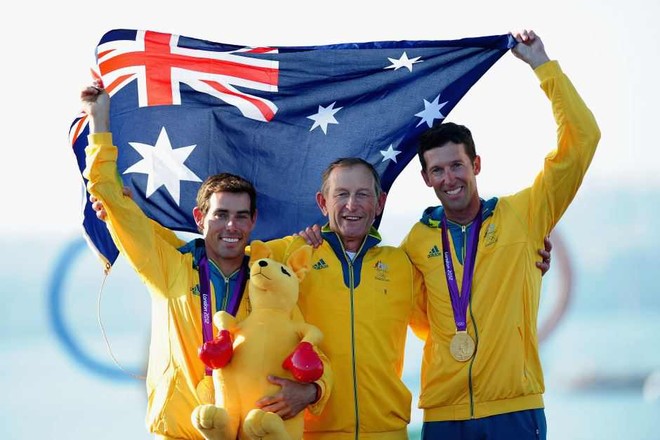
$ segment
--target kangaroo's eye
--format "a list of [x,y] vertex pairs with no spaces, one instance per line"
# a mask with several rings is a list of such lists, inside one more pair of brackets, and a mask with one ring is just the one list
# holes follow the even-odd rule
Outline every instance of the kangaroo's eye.
[[285,275],[290,277],[291,275],[287,270],[286,268],[282,266],[281,269],[282,273],[285,274]]

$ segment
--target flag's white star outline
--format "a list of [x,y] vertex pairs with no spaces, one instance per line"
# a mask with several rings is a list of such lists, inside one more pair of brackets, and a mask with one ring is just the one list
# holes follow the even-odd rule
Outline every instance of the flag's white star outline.
[[413,65],[419,62],[424,62],[420,58],[422,57],[417,57],[409,59],[405,50],[399,59],[391,58],[388,57],[388,59],[392,64],[389,66],[385,67],[385,69],[394,69],[395,71],[401,68],[405,67],[412,73]]
[[444,103],[439,103],[440,94],[432,102],[428,102],[425,98],[424,100],[424,105],[425,109],[418,113],[414,115],[421,118],[421,120],[417,125],[418,128],[422,123],[426,123],[430,129],[432,126],[435,119],[444,119],[446,116],[442,114],[440,110],[448,103],[448,101],[442,102]]
[[173,149],[165,127],[163,127],[155,144],[151,145],[137,142],[128,142],[143,158],[124,171],[124,174],[133,173],[140,173],[147,174],[146,197],[148,198],[155,193],[158,188],[164,185],[178,206],[180,202],[180,182],[183,180],[197,182],[201,182],[200,178],[191,171],[184,163],[197,145],[191,145]]
[[397,163],[396,156],[402,152],[394,149],[392,144],[391,144],[387,150],[380,150],[380,152],[383,156],[383,158],[381,162],[383,162],[387,160],[391,160]]
[[319,105],[317,113],[306,117],[314,121],[314,122],[310,130],[311,131],[317,127],[321,127],[322,131],[327,135],[327,130],[328,124],[339,124],[337,120],[335,119],[334,114],[343,108],[342,107],[334,108],[336,101],[326,107]]

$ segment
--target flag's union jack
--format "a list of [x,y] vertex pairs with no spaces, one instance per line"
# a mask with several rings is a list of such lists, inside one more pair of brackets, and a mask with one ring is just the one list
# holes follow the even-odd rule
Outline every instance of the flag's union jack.
[[[259,215],[253,238],[267,239],[289,234],[311,224],[325,222],[314,201],[323,168],[339,157],[358,156],[375,165],[386,192],[416,153],[416,137],[426,128],[441,122],[470,88],[515,42],[509,34],[447,41],[386,41],[315,46],[251,48],[150,31],[112,30],[104,35],[97,47],[97,68],[111,99],[111,124],[114,142],[119,148],[118,169],[136,201],[150,217],[173,230],[197,232],[191,213],[200,182],[213,173],[230,172],[246,177],[257,187]],[[86,202],[83,223],[87,239],[107,264],[113,263],[118,253],[103,222],[99,220]],[[85,166],[86,120],[81,114],[71,126],[70,137],[81,173]]]
[[[277,52],[271,48],[239,48],[226,52],[182,47],[178,45],[180,36],[150,31],[135,31],[135,40],[109,39],[97,46],[97,68],[110,95],[130,82],[137,81],[138,107],[181,104],[180,84],[186,84],[196,91],[210,95],[237,107],[245,117],[269,122],[278,109],[271,101],[238,90],[236,86],[273,92],[277,92],[278,64],[277,60],[263,60],[241,56],[242,53],[260,53]],[[86,120],[81,114],[80,127],[74,132],[78,135]]]
[[178,46],[180,36],[147,31],[137,31],[135,40],[113,40],[99,45],[97,50],[98,66],[102,76],[110,89],[119,88],[133,80],[137,81],[138,107],[157,105],[181,105],[180,84],[186,84],[196,91],[210,95],[237,107],[244,116],[257,120],[270,121],[278,109],[271,101],[240,91],[237,87],[273,92],[277,92],[278,72],[278,61],[250,58],[241,55],[249,53],[266,53],[272,51],[266,48],[249,49],[245,48],[224,52]]

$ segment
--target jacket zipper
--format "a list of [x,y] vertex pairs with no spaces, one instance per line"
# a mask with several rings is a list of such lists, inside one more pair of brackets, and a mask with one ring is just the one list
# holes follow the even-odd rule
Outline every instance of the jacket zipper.
[[354,394],[355,422],[355,439],[359,439],[359,432],[360,420],[359,411],[358,390],[358,386],[356,362],[356,341],[355,334],[354,311],[354,275],[352,262],[349,258],[350,281],[350,285],[351,329],[352,353],[352,366],[353,372]]
[[[229,277],[225,276],[218,266],[209,258],[209,262],[215,266],[215,267],[222,276],[224,280],[224,292],[220,307],[217,308],[216,311],[226,311],[228,300],[230,293],[230,282],[231,278],[236,272],[232,273]],[[210,284],[213,285],[212,281]]]
[[[472,296],[470,291],[470,300],[468,305],[470,312],[470,316],[472,319],[473,326],[475,330],[475,351],[470,361],[468,369],[468,385],[470,404],[470,418],[473,419],[475,418],[474,411],[474,394],[472,376],[472,369],[476,355],[476,345],[478,340],[476,332],[476,325],[472,313]],[[461,229],[463,237],[464,246],[462,246],[462,260],[465,265],[466,253],[467,233],[468,226],[461,225]]]
[[[359,436],[360,417],[359,412],[358,385],[356,358],[356,341],[354,315],[355,310],[354,307],[355,282],[353,261],[347,254],[342,242],[340,240],[340,244],[349,268],[349,292],[350,308],[351,330],[352,367],[353,377],[354,403],[355,431],[355,439],[358,440]],[[362,245],[355,254],[355,258],[361,252],[364,241]]]

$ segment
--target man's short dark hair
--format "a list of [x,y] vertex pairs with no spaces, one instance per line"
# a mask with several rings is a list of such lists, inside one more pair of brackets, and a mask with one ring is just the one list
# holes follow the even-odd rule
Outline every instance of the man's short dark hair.
[[443,147],[449,142],[457,144],[464,144],[465,151],[473,164],[476,157],[476,150],[473,138],[469,129],[465,126],[449,122],[446,122],[431,128],[426,131],[420,136],[417,150],[419,159],[423,170],[426,171],[426,161],[424,157],[425,152],[435,148]]
[[196,200],[197,206],[204,215],[206,215],[210,206],[209,199],[213,194],[219,192],[242,193],[248,194],[250,201],[250,215],[254,216],[256,209],[256,191],[253,185],[245,179],[236,175],[228,173],[221,173],[210,176],[203,182],[198,191]]

